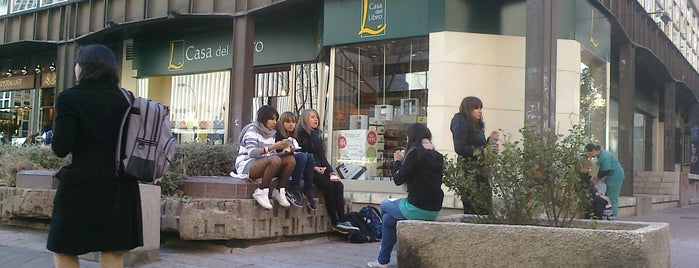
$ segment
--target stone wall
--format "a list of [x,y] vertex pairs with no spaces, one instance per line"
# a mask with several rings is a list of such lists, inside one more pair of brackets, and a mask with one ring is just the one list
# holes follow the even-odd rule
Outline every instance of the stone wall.
[[680,191],[680,173],[678,172],[641,171],[636,171],[634,174],[633,192],[636,194],[663,195],[670,195],[674,197],[673,200],[678,200]]

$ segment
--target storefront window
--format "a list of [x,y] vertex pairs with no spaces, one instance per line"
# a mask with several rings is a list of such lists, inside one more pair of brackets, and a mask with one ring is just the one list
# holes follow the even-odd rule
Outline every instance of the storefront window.
[[67,0],[41,0],[41,5],[42,7],[45,6],[54,4],[63,2],[67,2]]
[[3,138],[3,142],[10,142],[15,145],[22,145],[30,134],[37,134],[29,131],[39,131],[31,128],[33,122],[37,122],[32,111],[34,107],[34,99],[35,89],[29,90],[21,90],[5,91],[0,94],[0,134]]
[[170,95],[170,115],[174,134],[180,143],[193,142],[216,144],[222,144],[225,140],[225,132],[227,119],[228,99],[228,94],[230,86],[230,71],[178,76],[172,76],[171,81],[172,85]]
[[332,163],[344,179],[376,180],[390,180],[394,151],[406,146],[405,128],[411,123],[426,123],[428,64],[428,38],[415,38],[367,43],[339,47],[335,48],[334,93],[332,115],[332,142],[328,141],[328,146],[333,146]]
[[595,55],[583,48],[581,58],[582,61],[580,66],[581,70],[580,95],[580,123],[583,125],[591,140],[603,146],[607,145],[607,137],[606,133],[607,127],[607,112],[609,96],[608,84],[607,80],[608,74],[608,67],[607,62],[595,56]]
[[253,102],[253,112],[263,105],[269,105],[275,108],[281,113],[289,111],[299,115],[303,109],[310,108],[318,109],[320,86],[324,84],[321,80],[326,76],[325,64],[321,63],[309,63],[305,64],[296,64],[284,67],[260,69],[256,71],[255,81],[256,85],[256,90]]

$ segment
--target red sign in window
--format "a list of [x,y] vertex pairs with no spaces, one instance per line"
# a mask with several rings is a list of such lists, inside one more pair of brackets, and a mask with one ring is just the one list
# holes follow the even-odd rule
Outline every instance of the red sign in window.
[[376,144],[377,140],[377,134],[375,132],[371,131],[367,134],[367,141],[369,145],[373,145]]
[[339,136],[337,141],[339,149],[344,149],[346,147],[347,143],[347,141],[345,137],[343,136]]

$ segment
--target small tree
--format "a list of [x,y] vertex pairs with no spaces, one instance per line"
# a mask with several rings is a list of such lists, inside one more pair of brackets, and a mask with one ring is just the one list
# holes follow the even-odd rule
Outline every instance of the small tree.
[[[504,135],[504,142],[500,143],[499,151],[488,148],[481,153],[476,153],[476,157],[483,165],[463,167],[462,161],[448,160],[446,164],[444,183],[459,196],[466,197],[467,201],[475,203],[481,202],[480,206],[489,208],[493,213],[478,216],[481,221],[515,224],[534,224],[540,220],[540,216],[544,213],[548,226],[567,226],[574,218],[579,217],[589,203],[589,198],[586,185],[580,178],[581,157],[585,140],[584,129],[580,126],[574,126],[567,135],[556,134],[550,129],[542,134],[535,128],[528,126],[519,130],[522,136],[521,140],[511,141],[508,135]],[[478,175],[488,176],[493,190],[493,201],[478,197],[484,194],[474,181]]]

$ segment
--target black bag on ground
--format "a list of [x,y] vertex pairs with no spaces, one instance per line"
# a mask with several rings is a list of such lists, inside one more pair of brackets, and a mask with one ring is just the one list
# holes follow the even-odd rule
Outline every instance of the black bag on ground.
[[[378,210],[372,206],[366,206],[358,212],[354,211],[349,211],[346,218],[349,220],[352,225],[359,228],[359,232],[350,233],[348,236],[348,241],[352,243],[358,243],[377,242],[381,240],[381,220],[380,216],[378,218],[373,214],[379,215]],[[376,230],[379,230],[377,234]]]

